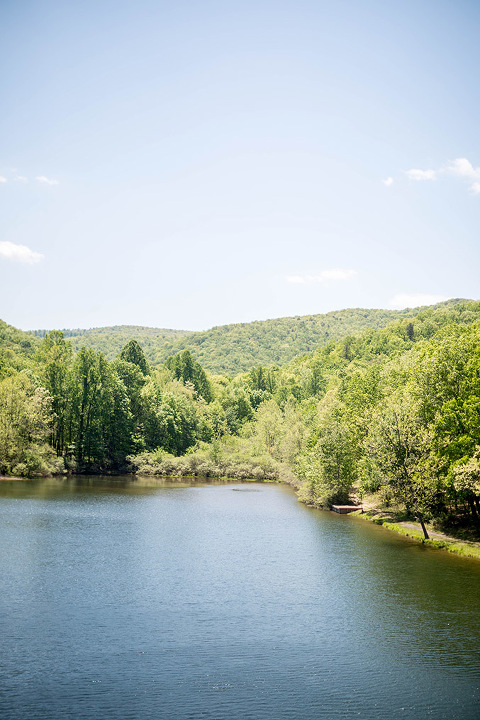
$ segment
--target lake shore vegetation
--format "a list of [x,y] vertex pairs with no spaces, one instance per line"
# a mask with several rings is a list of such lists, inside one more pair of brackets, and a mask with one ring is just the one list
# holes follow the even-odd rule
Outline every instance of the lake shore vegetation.
[[[374,495],[379,508],[398,508],[421,527],[426,540],[433,526],[449,532],[480,534],[480,302],[452,301],[402,315],[385,327],[367,327],[353,333],[346,322],[344,336],[318,344],[313,333],[311,350],[279,364],[271,353],[266,362],[249,364],[253,349],[247,344],[238,372],[212,372],[189,347],[182,347],[160,362],[150,362],[139,339],[131,336],[115,356],[108,358],[101,350],[83,346],[76,349],[61,330],[34,335],[0,324],[0,475],[30,477],[71,472],[126,472],[173,477],[224,478],[288,482],[296,488],[300,500],[317,508]],[[229,341],[218,340],[217,367],[231,367]],[[270,337],[264,337],[262,347],[274,347],[286,323],[283,318]],[[224,334],[242,339],[246,326],[226,326]],[[306,320],[294,317],[302,337]],[[176,342],[188,343],[191,333],[176,337]],[[360,311],[348,311],[350,319],[359,317]],[[244,348],[239,340],[234,357]],[[211,333],[204,342],[213,343]]]

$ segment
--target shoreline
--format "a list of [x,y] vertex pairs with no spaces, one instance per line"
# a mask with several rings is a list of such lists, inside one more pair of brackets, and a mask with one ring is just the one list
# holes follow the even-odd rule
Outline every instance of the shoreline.
[[[360,509],[347,514],[351,516],[382,526],[387,530],[401,535],[411,540],[439,550],[446,551],[463,557],[480,561],[480,542],[458,539],[437,531],[430,527],[427,528],[430,536],[429,540],[425,539],[419,523],[402,521],[398,522],[390,516],[382,516],[382,511],[378,508],[370,507],[366,509]],[[242,482],[258,482],[272,484],[285,484],[296,492],[297,488],[291,483],[279,480],[248,478],[231,478],[227,477],[203,478],[188,476],[189,480],[197,481]],[[144,477],[149,479],[156,478],[160,480],[181,481],[181,476],[170,476],[136,473],[125,473],[125,475],[131,475],[132,479]],[[25,478],[0,475],[0,482],[27,482],[33,480],[41,480],[47,478]],[[306,506],[314,507],[299,499],[297,494],[297,500]],[[66,477],[64,474],[56,477]]]
[[379,517],[379,511],[372,509],[364,511],[359,510],[348,514],[369,522],[372,522],[383,527],[388,531],[395,532],[414,541],[436,549],[446,551],[463,557],[480,561],[480,542],[459,539],[445,534],[428,527],[429,539],[424,538],[420,523],[402,521],[396,522],[392,517]]

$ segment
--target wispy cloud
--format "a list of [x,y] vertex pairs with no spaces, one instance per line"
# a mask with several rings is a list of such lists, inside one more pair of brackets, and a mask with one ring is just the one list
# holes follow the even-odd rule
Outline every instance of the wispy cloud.
[[418,181],[422,181],[435,180],[436,178],[436,174],[435,170],[430,169],[426,170],[416,169],[411,169],[406,171],[406,175],[412,180]]
[[397,294],[390,300],[389,305],[392,309],[400,309],[411,308],[428,305],[432,305],[447,300],[448,296],[432,294],[415,293],[411,294]]
[[51,179],[45,176],[37,176],[35,179],[39,182],[44,184],[53,185],[58,185],[58,181],[54,179]]
[[43,259],[44,255],[33,251],[29,248],[27,246],[14,244],[8,241],[0,241],[0,256],[12,261],[30,264],[36,263]]
[[[12,181],[17,183],[26,184],[29,182],[29,177],[22,175],[16,168],[8,169],[6,176],[0,176],[0,183],[6,183]],[[58,185],[59,181],[45,175],[39,175],[34,178],[39,183],[52,186]]]
[[350,279],[356,275],[357,271],[350,269],[326,269],[315,275],[287,276],[286,281],[291,284],[303,284],[324,283],[340,281],[344,281]]
[[[449,176],[455,178],[468,182],[471,194],[476,195],[480,195],[480,167],[476,167],[466,158],[458,158],[445,164],[441,167],[437,169],[425,169],[413,168],[404,172],[404,175],[409,179],[417,182],[438,180],[443,177]],[[394,181],[394,177],[389,177],[381,181],[387,186],[391,186]]]

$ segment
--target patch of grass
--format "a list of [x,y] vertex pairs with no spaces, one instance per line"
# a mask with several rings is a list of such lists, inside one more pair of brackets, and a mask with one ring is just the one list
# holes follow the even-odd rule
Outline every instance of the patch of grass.
[[421,529],[407,527],[397,522],[391,517],[386,517],[382,511],[374,510],[370,510],[366,512],[357,511],[352,514],[382,526],[389,530],[397,533],[429,546],[463,556],[480,560],[480,543],[458,540],[453,538],[441,539],[430,538],[425,540]]

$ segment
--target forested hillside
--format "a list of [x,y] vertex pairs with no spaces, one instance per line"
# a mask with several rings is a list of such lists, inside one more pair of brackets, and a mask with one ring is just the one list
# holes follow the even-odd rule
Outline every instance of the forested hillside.
[[[349,309],[323,314],[282,318],[248,323],[219,326],[203,332],[193,332],[129,326],[106,327],[87,330],[63,330],[64,336],[70,340],[75,350],[85,346],[101,352],[111,361],[131,338],[135,338],[142,347],[148,361],[154,367],[162,365],[167,358],[182,350],[189,349],[205,369],[212,373],[234,375],[260,365],[282,365],[299,356],[368,328],[381,329],[396,319],[415,316],[426,308],[416,308],[402,311],[370,309]],[[435,308],[451,307],[464,301],[456,299],[438,304]],[[36,336],[45,337],[46,330],[33,331]]]
[[111,362],[100,352],[83,346],[77,353],[61,331],[52,331],[39,341],[2,324],[0,338],[0,474],[32,476],[66,472],[104,472],[135,471],[148,474],[285,480],[295,485],[302,500],[318,507],[347,501],[353,489],[359,496],[375,492],[383,503],[399,505],[422,522],[432,518],[440,522],[480,525],[480,302],[466,301],[432,307],[378,329],[367,329],[330,342],[283,365],[260,365],[231,377],[225,374],[210,375],[188,348],[177,353],[156,369],[151,367],[137,339],[130,339]]
[[[88,329],[62,329],[65,338],[70,341],[76,352],[82,347],[91,348],[102,353],[110,360],[114,359],[129,340],[136,339],[141,345],[146,356],[151,364],[155,364],[155,359],[158,353],[164,348],[170,348],[176,341],[192,333],[184,330],[153,328],[140,326],[123,325]],[[30,331],[35,337],[42,338],[50,332],[45,329]],[[162,354],[162,363],[173,352],[167,351]]]
[[13,327],[0,320],[0,380],[8,372],[8,368],[20,369],[28,365],[28,357],[32,355],[41,342],[29,333],[24,332]]
[[363,309],[347,309],[326,314],[290,317],[240,324],[235,324],[215,327],[205,332],[193,333],[163,349],[160,353],[152,358],[155,365],[165,360],[165,353],[177,352],[182,349],[189,349],[195,356],[205,369],[213,373],[226,373],[230,375],[249,370],[258,365],[283,365],[298,356],[310,352],[331,342],[361,331],[366,328],[382,328],[395,319],[416,314],[420,310],[398,311]]

